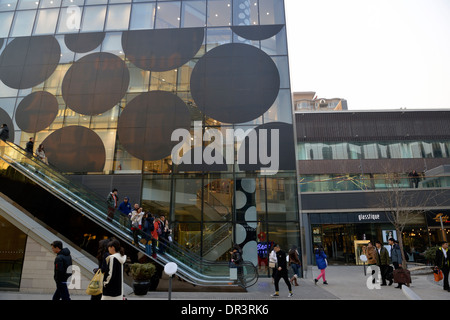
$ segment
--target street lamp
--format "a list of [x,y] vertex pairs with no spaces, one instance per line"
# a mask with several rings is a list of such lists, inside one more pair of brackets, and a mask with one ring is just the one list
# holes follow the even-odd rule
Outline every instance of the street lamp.
[[172,284],[172,277],[177,271],[177,266],[174,262],[170,262],[166,264],[164,268],[164,272],[169,276],[169,294],[168,299],[171,300]]

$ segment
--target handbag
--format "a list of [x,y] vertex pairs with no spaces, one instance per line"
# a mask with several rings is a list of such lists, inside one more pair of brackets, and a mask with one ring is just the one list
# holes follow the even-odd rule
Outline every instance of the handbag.
[[95,274],[89,284],[86,290],[86,293],[89,295],[97,295],[102,294],[103,288],[103,278],[104,276],[100,268]]
[[275,268],[276,266],[275,262],[269,262],[269,268]]

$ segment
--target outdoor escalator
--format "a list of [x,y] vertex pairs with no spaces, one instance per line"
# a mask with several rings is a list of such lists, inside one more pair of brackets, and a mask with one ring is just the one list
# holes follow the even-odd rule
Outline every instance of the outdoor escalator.
[[[107,215],[106,199],[102,198],[82,185],[72,181],[55,167],[44,163],[15,144],[0,140],[0,177],[2,181],[1,192],[13,198],[19,205],[32,206],[39,202],[39,210],[35,208],[30,211],[39,211],[49,221],[43,221],[67,238],[73,229],[79,229],[77,234],[83,234],[86,239],[93,233],[103,233],[96,230],[83,230],[87,223],[78,221],[82,219],[88,219],[93,229],[100,228],[120,240],[127,246],[139,251],[149,259],[162,266],[172,261],[177,264],[177,276],[190,283],[200,286],[239,286],[245,288],[249,287],[256,283],[258,276],[257,268],[250,262],[246,261],[239,267],[237,279],[230,279],[230,274],[236,275],[236,272],[231,272],[228,262],[206,260],[197,254],[181,246],[175,242],[158,241],[158,246],[164,246],[166,249],[164,254],[157,254],[155,258],[146,254],[145,247],[141,242],[134,244],[132,231],[128,228],[124,228],[118,219],[120,215],[116,214],[112,221]],[[47,200],[43,204],[39,199],[55,197],[58,201]],[[64,203],[66,207],[53,207],[56,202]],[[28,189],[24,188],[23,183],[28,183]]]

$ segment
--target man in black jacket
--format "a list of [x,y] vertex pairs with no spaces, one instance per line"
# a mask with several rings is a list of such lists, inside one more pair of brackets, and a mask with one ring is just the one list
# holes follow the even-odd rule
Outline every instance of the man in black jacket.
[[72,265],[72,260],[69,249],[65,248],[64,249],[61,241],[54,241],[51,245],[53,252],[57,254],[54,263],[54,279],[56,283],[56,290],[53,296],[53,300],[71,300],[67,285],[67,281],[71,274],[67,273],[68,267]]
[[277,244],[274,248],[275,254],[276,252],[277,261],[276,270],[274,279],[275,289],[275,293],[271,295],[273,296],[271,297],[278,297],[279,295],[279,282],[282,277],[289,289],[289,293],[288,297],[292,297],[293,296],[291,284],[288,277],[287,263],[286,254],[283,250],[281,250],[279,245]]
[[449,242],[445,241],[441,243],[441,247],[436,251],[435,262],[435,266],[442,270],[443,276],[443,289],[449,291],[450,293],[449,280],[450,260],[448,247],[448,243]]

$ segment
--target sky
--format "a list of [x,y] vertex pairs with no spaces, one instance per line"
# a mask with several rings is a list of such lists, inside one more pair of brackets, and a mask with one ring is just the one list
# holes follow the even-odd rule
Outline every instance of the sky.
[[314,91],[319,98],[342,98],[347,100],[348,108],[354,110],[397,109],[450,109],[450,0],[285,0],[291,85],[292,92],[303,91]]

